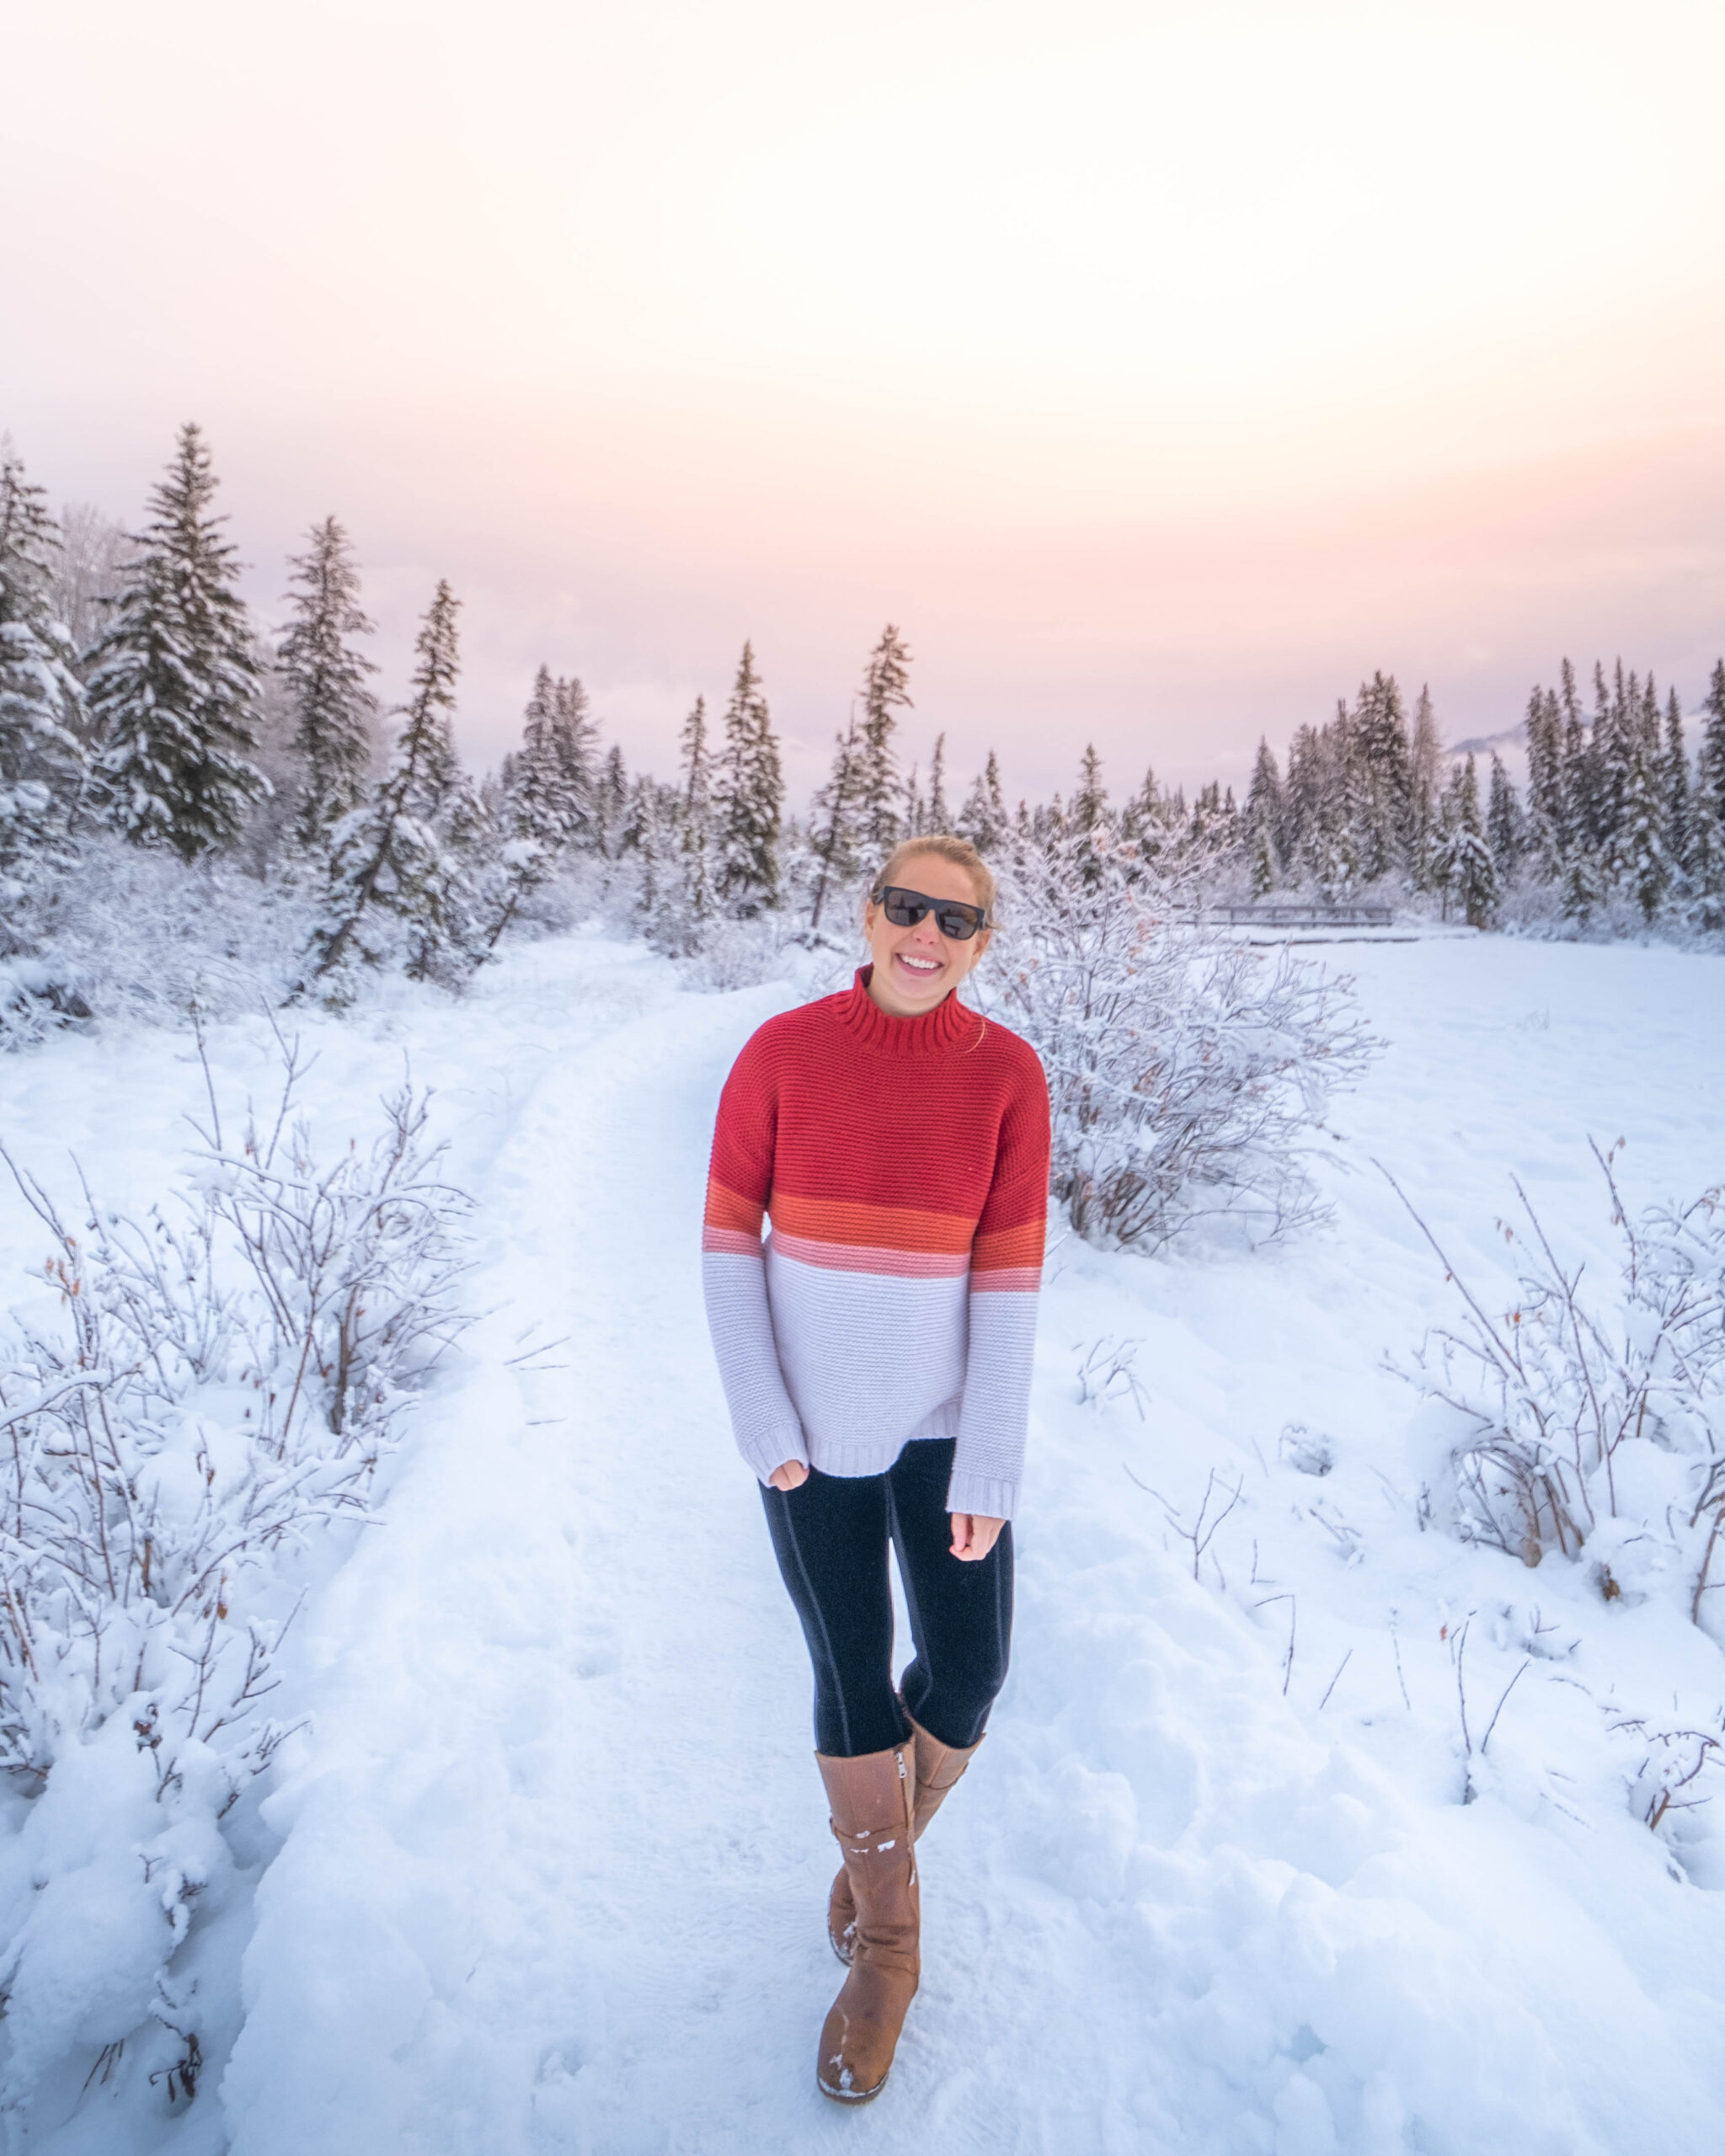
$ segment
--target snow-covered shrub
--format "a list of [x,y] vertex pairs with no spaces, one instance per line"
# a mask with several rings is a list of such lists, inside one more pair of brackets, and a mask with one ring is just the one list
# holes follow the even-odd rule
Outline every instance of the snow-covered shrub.
[[[13,2102],[69,2044],[118,2042],[142,2016],[187,1930],[194,1900],[222,1861],[219,1821],[282,1741],[271,1667],[296,1605],[291,1556],[335,1518],[363,1516],[415,1382],[457,1326],[462,1195],[442,1182],[425,1134],[427,1097],[405,1085],[385,1101],[381,1133],[320,1161],[293,1105],[300,1065],[290,1048],[275,1109],[228,1141],[213,1091],[184,1198],[137,1221],[108,1213],[85,1188],[72,1214],[8,1154],[2,1155],[50,1238],[45,1297],[15,1313],[0,1342],[0,1768],[37,1801],[0,1870],[0,1985],[8,1999],[0,2053],[0,2102]],[[86,1823],[93,1806],[131,1822],[94,1885]],[[78,1932],[80,1897],[100,1899],[102,1922]]]
[[789,937],[783,917],[765,914],[750,920],[717,919],[708,925],[696,950],[678,963],[678,972],[685,985],[701,993],[725,992],[781,977],[787,972]]
[[[228,859],[214,857],[188,868],[169,852],[139,848],[111,834],[89,831],[80,839],[74,867],[40,889],[8,923],[21,953],[70,995],[79,996],[97,1019],[181,1022],[194,1009],[214,1018],[279,1004],[293,977],[295,958],[311,916],[307,901],[282,882],[262,883]],[[0,1019],[0,1045],[26,1045],[26,1036],[12,1037]]]
[[1656,1205],[1632,1219],[1621,1198],[1609,1156],[1595,1149],[1623,1253],[1616,1282],[1584,1294],[1583,1266],[1562,1263],[1518,1182],[1525,1227],[1498,1225],[1518,1259],[1511,1305],[1499,1315],[1458,1273],[1416,1211],[1413,1216],[1459,1290],[1466,1312],[1458,1327],[1429,1335],[1406,1374],[1460,1418],[1450,1447],[1457,1532],[1538,1563],[1549,1550],[1578,1557],[1585,1547],[1599,1567],[1602,1592],[1614,1597],[1679,1567],[1693,1614],[1699,1620],[1725,1517],[1725,1189],[1710,1189],[1685,1209]]
[[1154,1251],[1198,1220],[1224,1215],[1246,1221],[1260,1241],[1314,1220],[1322,1211],[1304,1157],[1333,1090],[1357,1081],[1374,1051],[1347,982],[1284,950],[1274,954],[1227,941],[1178,905],[1181,892],[1152,865],[1138,841],[1071,825],[1039,839],[1020,835],[1000,851],[1001,927],[970,991],[980,1007],[1022,1033],[1037,1049],[1049,1075],[1053,1118],[1052,1190],[1087,1240]]

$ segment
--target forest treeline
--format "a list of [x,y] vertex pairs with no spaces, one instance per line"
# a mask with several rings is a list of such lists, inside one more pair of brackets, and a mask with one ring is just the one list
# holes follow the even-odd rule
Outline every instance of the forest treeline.
[[953,802],[941,737],[925,766],[905,771],[900,748],[911,654],[891,625],[868,658],[854,707],[806,814],[793,814],[756,655],[745,643],[722,710],[697,697],[682,727],[675,779],[628,771],[620,748],[604,744],[580,680],[539,669],[515,749],[483,780],[466,771],[456,750],[460,600],[440,582],[419,623],[407,696],[384,719],[352,547],[334,516],[314,526],[288,566],[285,628],[268,642],[241,599],[207,444],[186,425],[137,531],[124,534],[88,510],[57,520],[8,446],[0,461],[0,946],[13,1010],[77,1016],[84,992],[56,957],[97,940],[104,881],[149,909],[126,853],[166,865],[243,874],[274,907],[260,931],[286,952],[285,995],[341,1005],[380,971],[459,986],[513,928],[545,920],[573,874],[670,953],[688,958],[744,922],[815,937],[900,836],[953,828],[985,851],[1092,832],[1192,902],[1290,892],[1340,899],[1366,892],[1466,917],[1599,932],[1652,926],[1678,933],[1725,927],[1725,661],[1714,668],[1692,756],[1678,695],[1633,672],[1594,666],[1587,708],[1569,662],[1530,699],[1525,787],[1492,755],[1483,792],[1476,758],[1446,755],[1426,691],[1408,712],[1395,679],[1379,673],[1327,723],[1296,731],[1284,769],[1263,740],[1244,801],[1212,783],[1188,801],[1148,772],[1130,798],[1111,803],[1092,749],[1069,797],[1008,807],[995,755]]

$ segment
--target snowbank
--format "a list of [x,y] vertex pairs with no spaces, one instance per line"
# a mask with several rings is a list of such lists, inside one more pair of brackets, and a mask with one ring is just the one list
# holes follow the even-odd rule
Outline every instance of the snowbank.
[[[1538,1568],[1446,1534],[1431,1500],[1443,1454],[1427,1407],[1384,1365],[1452,1310],[1441,1270],[1368,1158],[1381,1157],[1471,1271],[1507,1278],[1495,1223],[1518,1172],[1566,1247],[1607,1263],[1614,1241],[1585,1139],[1629,1139],[1618,1166],[1629,1199],[1690,1195],[1725,1164],[1725,1000],[1715,958],[1487,938],[1350,950],[1371,1028],[1388,1041],[1321,1167],[1336,1226],[1255,1257],[1221,1245],[1152,1261],[1057,1247],[1042,1332],[1013,1673],[979,1763],[925,1844],[926,1974],[891,2086],[866,2123],[879,2149],[1317,2153],[1712,2151],[1725,2136],[1725,1873],[1712,1805],[1649,1832],[1632,1792],[1659,1732],[1718,1719],[1725,1664],[1670,1594],[1602,1598],[1593,1567],[1549,1556]],[[425,998],[341,1027],[311,1021],[312,1116],[347,1117],[398,1080],[404,1047],[451,1144],[451,1176],[481,1198],[476,1326],[399,1463],[384,1517],[312,1597],[283,1669],[311,1728],[279,1756],[200,1948],[206,2079],[190,2107],[81,2052],[72,2002],[31,2124],[33,2149],[430,2152],[815,2150],[856,2133],[812,2089],[811,2045],[837,1976],[820,1932],[830,1852],[812,1764],[801,1641],[771,1564],[751,1481],[731,1451],[701,1321],[694,1230],[715,1095],[741,1039],[792,991],[777,985],[696,997],[643,953],[575,938],[519,949],[460,1007]],[[0,1067],[0,1116],[41,1168],[69,1144],[116,1203],[150,1197],[194,1080],[178,1038],[65,1039]],[[51,1932],[93,1941],[102,1864],[139,1856],[147,1836],[119,1766],[87,1804],[93,1870]],[[261,1028],[221,1036],[234,1075],[263,1068]],[[37,1252],[13,1207],[0,1214],[7,1277]],[[7,1878],[26,1876],[36,1808],[8,1844]]]

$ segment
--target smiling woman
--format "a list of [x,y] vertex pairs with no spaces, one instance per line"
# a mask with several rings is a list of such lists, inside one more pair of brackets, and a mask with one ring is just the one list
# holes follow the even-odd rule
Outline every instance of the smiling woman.
[[[1012,1515],[1023,1458],[1048,1191],[1050,1120],[1043,1070],[1027,1043],[955,1001],[955,991],[986,949],[993,879],[970,846],[943,835],[906,841],[883,868],[863,917],[872,958],[850,990],[771,1019],[747,1043],[725,1086],[715,1131],[702,1246],[708,1317],[739,1448],[761,1481],[769,1532],[814,1667],[816,1756],[844,1860],[830,1896],[828,1935],[851,1972],[825,2024],[816,2063],[819,2087],[836,2101],[868,2101],[884,2086],[921,1970],[916,1839],[970,1761],[1006,1674],[1012,1616]],[[916,1652],[895,1689],[888,1545],[895,1551]]]

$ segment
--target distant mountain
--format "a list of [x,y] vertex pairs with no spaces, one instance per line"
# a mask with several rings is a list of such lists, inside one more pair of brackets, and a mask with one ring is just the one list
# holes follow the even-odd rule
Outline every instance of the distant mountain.
[[1526,727],[1524,720],[1510,728],[1487,736],[1472,737],[1445,744],[1444,754],[1451,756],[1487,754],[1492,752],[1525,748]]

